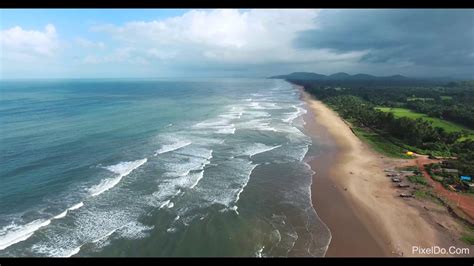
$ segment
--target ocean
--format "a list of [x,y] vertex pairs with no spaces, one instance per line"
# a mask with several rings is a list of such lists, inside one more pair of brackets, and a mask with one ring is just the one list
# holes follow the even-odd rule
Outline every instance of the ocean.
[[318,149],[304,132],[304,121],[302,117],[306,110],[297,90],[286,81],[266,79],[178,79],[135,80],[46,80],[0,81],[0,257],[65,257],[76,256],[91,257],[226,256],[263,257],[296,256],[324,256],[330,240],[330,232],[317,215],[311,203],[311,185],[313,172],[304,159],[309,148]]

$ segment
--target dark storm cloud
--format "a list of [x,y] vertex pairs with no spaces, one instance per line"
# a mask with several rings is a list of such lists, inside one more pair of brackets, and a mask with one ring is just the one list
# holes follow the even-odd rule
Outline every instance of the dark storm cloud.
[[419,66],[428,66],[448,68],[458,68],[466,73],[474,70],[474,10],[426,10],[419,9],[415,10],[324,10],[320,13],[318,29],[301,32],[295,41],[294,45],[299,48],[307,49],[316,48],[327,48],[341,52],[369,50],[368,54],[361,58],[361,63],[380,63],[409,62]]

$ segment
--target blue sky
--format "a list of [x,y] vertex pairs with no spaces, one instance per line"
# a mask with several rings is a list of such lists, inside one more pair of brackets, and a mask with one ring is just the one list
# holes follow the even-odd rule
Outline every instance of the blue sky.
[[0,78],[78,78],[236,76],[260,77],[297,71],[309,71],[327,74],[343,71],[351,74],[368,73],[379,75],[401,74],[411,76],[449,76],[474,79],[474,10],[316,10],[312,9],[294,10],[264,10],[150,9],[8,9],[0,11]]

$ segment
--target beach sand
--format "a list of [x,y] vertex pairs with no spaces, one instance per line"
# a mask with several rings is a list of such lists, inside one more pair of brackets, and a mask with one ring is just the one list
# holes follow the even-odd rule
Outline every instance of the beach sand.
[[[307,159],[312,168],[316,172],[313,177],[312,194],[313,205],[321,218],[331,230],[332,238],[326,257],[357,256],[371,257],[386,256],[434,256],[412,253],[412,246],[431,247],[436,245],[448,248],[452,245],[459,246],[465,246],[451,234],[447,230],[443,231],[440,223],[450,227],[457,226],[448,215],[432,213],[422,212],[428,207],[410,199],[406,200],[399,197],[383,170],[392,167],[406,164],[409,160],[387,158],[373,151],[369,146],[358,139],[353,133],[350,128],[336,113],[321,102],[315,99],[298,87],[301,92],[302,98],[307,104],[309,110],[305,117],[306,124],[305,129],[310,136],[323,146],[318,148],[319,152],[309,155]],[[429,205],[430,209],[436,207]]]

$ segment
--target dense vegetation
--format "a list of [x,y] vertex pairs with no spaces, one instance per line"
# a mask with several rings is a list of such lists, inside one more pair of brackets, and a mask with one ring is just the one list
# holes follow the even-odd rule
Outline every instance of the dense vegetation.
[[322,85],[316,81],[300,80],[289,80],[292,82],[304,86],[307,91],[333,108],[345,119],[353,124],[353,131],[360,137],[374,143],[379,148],[392,155],[397,154],[402,155],[403,151],[410,150],[423,154],[431,154],[437,156],[456,157],[459,159],[450,161],[454,168],[459,169],[461,174],[474,175],[474,112],[474,87],[472,83],[451,84],[443,86],[431,87],[362,87],[358,85],[344,88]]

